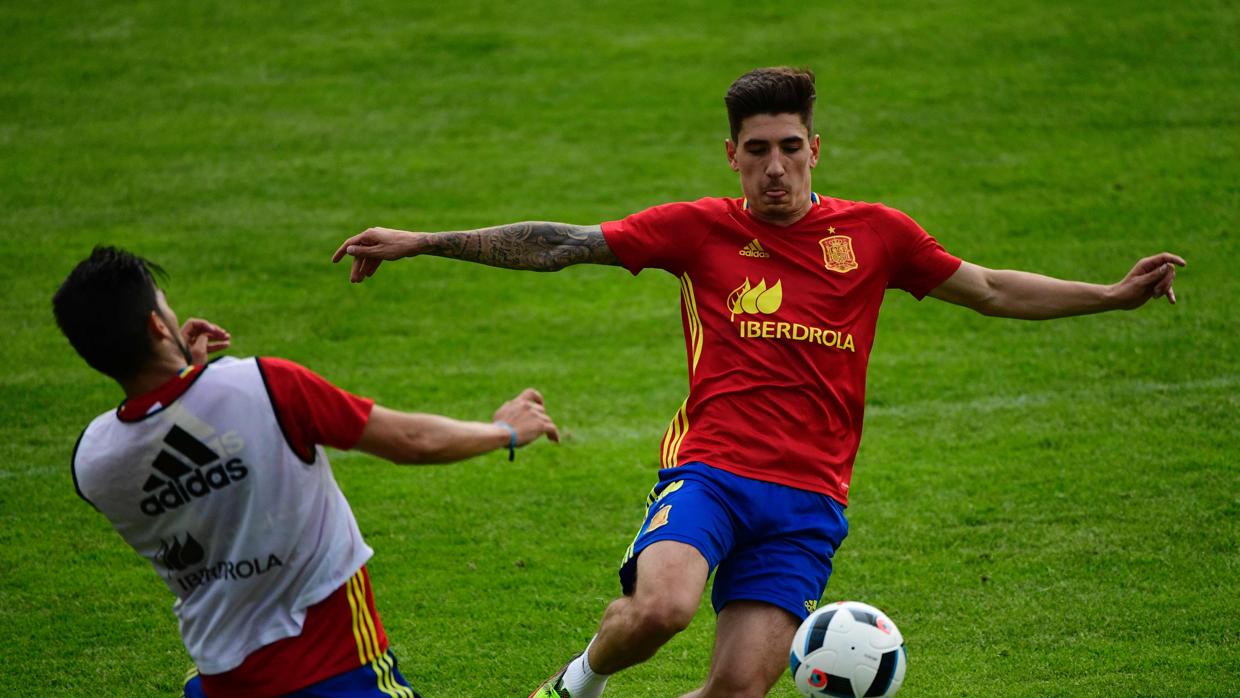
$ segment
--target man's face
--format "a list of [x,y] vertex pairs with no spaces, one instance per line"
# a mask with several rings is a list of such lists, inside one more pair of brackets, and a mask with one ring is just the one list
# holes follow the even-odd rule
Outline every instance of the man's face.
[[808,212],[811,201],[811,170],[817,165],[820,143],[818,136],[811,137],[797,113],[752,115],[743,120],[735,144],[729,139],[726,144],[728,160],[733,170],[739,172],[743,192],[748,201],[751,213],[762,220],[779,225],[788,225],[797,221]]

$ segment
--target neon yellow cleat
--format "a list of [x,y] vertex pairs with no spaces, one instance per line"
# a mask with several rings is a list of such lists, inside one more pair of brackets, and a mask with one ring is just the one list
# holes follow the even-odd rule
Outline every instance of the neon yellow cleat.
[[563,685],[563,677],[571,663],[577,659],[581,653],[575,655],[560,669],[530,694],[529,698],[572,698],[571,694]]

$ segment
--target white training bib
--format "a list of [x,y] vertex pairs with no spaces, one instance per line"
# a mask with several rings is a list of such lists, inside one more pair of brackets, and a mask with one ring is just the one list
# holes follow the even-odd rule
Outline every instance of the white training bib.
[[365,543],[321,446],[312,464],[301,460],[286,441],[256,360],[224,358],[208,365],[180,397],[136,422],[121,422],[115,410],[96,417],[83,433],[72,461],[78,491],[107,517],[126,542],[149,561],[177,598],[174,607],[186,649],[202,674],[218,674],[238,667],[249,653],[275,641],[300,634],[307,609],[341,587],[374,553]]

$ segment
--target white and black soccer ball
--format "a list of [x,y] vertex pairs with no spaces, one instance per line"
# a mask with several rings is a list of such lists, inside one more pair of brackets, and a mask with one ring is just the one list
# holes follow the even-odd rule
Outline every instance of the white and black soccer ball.
[[832,696],[842,698],[885,697],[893,696],[902,684],[907,666],[907,658],[902,635],[893,622],[881,610],[860,602],[840,601],[820,608],[805,619],[795,635],[790,654],[790,668],[797,687],[805,697]]

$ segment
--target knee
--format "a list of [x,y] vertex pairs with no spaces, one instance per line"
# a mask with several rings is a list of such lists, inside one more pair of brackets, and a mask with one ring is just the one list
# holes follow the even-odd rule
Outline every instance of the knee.
[[762,672],[752,670],[751,668],[730,666],[732,667],[712,667],[712,672],[700,694],[704,698],[761,698],[765,696],[773,684]]
[[686,599],[681,599],[671,596],[655,596],[647,599],[635,599],[636,622],[645,635],[666,640],[687,628],[696,612],[698,606]]

